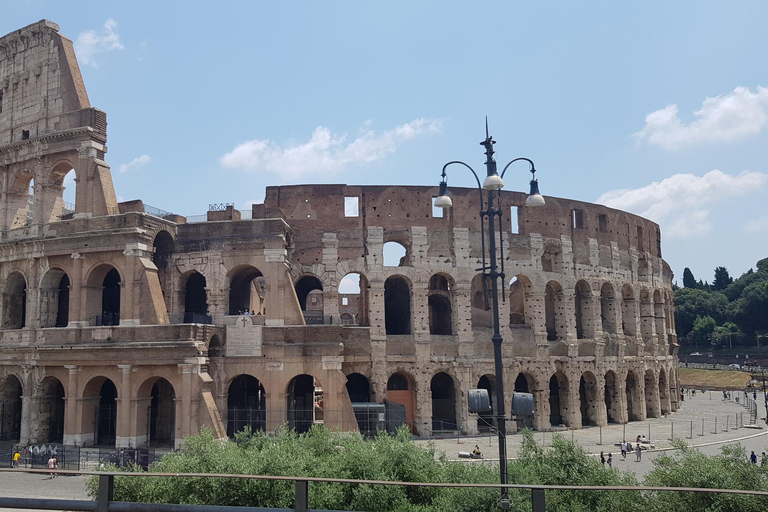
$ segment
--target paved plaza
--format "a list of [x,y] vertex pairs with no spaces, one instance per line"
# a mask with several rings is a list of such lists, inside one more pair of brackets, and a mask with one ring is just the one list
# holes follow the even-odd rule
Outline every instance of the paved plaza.
[[[593,427],[555,433],[572,439],[590,453],[597,454],[601,451],[613,454],[614,468],[635,473],[640,479],[653,468],[652,462],[655,457],[671,448],[671,437],[674,429],[674,436],[700,448],[706,455],[718,454],[722,445],[731,442],[740,442],[747,451],[768,452],[768,432],[762,419],[757,421],[761,426],[754,428],[739,425],[743,417],[745,425],[749,423],[749,412],[743,405],[743,394],[738,395],[740,404],[735,402],[736,394],[728,401],[723,401],[721,392],[699,392],[694,396],[686,396],[681,409],[665,418],[599,428]],[[3,471],[0,475],[0,496],[51,498],[64,499],[89,499],[85,490],[86,476],[64,476],[54,479],[42,474]],[[460,458],[468,463],[493,463],[498,450],[497,436],[477,437],[446,437],[415,441],[421,444],[433,443],[439,452],[444,452],[449,459],[458,459],[458,451],[471,451],[477,443],[487,457],[485,461],[469,461]],[[625,462],[621,458],[619,448],[615,444],[621,442],[626,428],[626,440],[634,440],[639,434],[650,438],[655,448],[643,452],[642,461],[638,463],[634,454],[629,454]],[[522,434],[510,434],[507,439],[509,457],[515,457],[521,445]],[[553,433],[535,432],[536,442],[551,445]],[[759,416],[764,416],[764,406],[759,404]],[[702,418],[704,422],[704,431],[702,436]],[[0,512],[5,512],[9,510],[0,508]]]

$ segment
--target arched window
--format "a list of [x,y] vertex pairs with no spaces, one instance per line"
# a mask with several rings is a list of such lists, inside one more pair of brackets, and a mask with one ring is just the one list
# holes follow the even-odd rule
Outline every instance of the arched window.
[[184,301],[185,305],[183,323],[195,323],[210,324],[211,320],[208,312],[208,308],[206,286],[206,280],[204,276],[196,271],[192,271],[186,279],[185,287]]
[[65,395],[62,383],[54,377],[48,376],[41,382],[39,397],[39,412],[37,424],[37,438],[39,442],[50,443],[63,443],[65,412]]
[[476,274],[472,279],[470,288],[471,302],[471,323],[473,328],[488,328],[492,327],[492,319],[491,302],[488,298],[490,291],[490,287],[487,282],[484,287],[484,278],[482,274]]
[[390,241],[383,244],[383,266],[396,267],[405,266],[409,266],[409,262],[408,253],[406,247],[398,242]]
[[26,310],[27,284],[23,275],[18,272],[12,272],[6,279],[3,291],[3,329],[22,329],[26,324]]
[[452,297],[449,283],[446,277],[436,274],[430,278],[428,297],[430,334],[441,335],[448,335],[452,334]]
[[432,431],[453,431],[457,429],[454,384],[453,379],[446,372],[440,372],[433,377],[430,386],[432,397]]
[[264,314],[265,306],[263,299],[265,282],[264,283],[263,275],[260,270],[252,266],[245,265],[238,268],[231,272],[229,296],[229,315],[235,315],[247,312],[255,311],[259,314]]
[[391,335],[411,334],[411,303],[410,288],[408,282],[402,276],[393,276],[386,279],[384,287],[385,309],[385,322],[386,334]]
[[352,373],[347,376],[346,388],[349,396],[352,403],[365,403],[371,401],[370,392],[370,383],[367,377],[358,373]]
[[528,320],[527,303],[527,297],[531,290],[531,284],[527,277],[523,276],[515,276],[510,280],[509,287],[509,306],[510,312],[509,317],[510,321],[510,325],[526,325]]
[[66,273],[60,269],[53,268],[48,270],[41,281],[39,297],[40,310],[39,315],[41,327],[66,327],[68,324],[69,302],[69,294],[70,282]]
[[233,380],[228,389],[227,404],[227,435],[232,438],[236,433],[248,428],[253,432],[265,430],[266,422],[266,395],[263,385],[255,377],[248,375],[240,375]]
[[102,318],[101,325],[108,326],[112,326],[119,325],[120,319],[120,276],[116,269],[112,268],[106,275],[103,282],[102,301]]
[[553,341],[565,338],[565,313],[563,292],[559,283],[551,281],[545,286],[545,322],[548,340]]
[[355,325],[368,326],[368,282],[364,275],[357,273],[351,273],[344,276],[344,278],[340,281],[338,289],[339,301],[339,309],[342,325]]
[[0,439],[14,441],[20,440],[22,409],[22,387],[18,378],[13,375],[9,375],[5,379],[0,390],[0,431]]
[[320,280],[314,276],[307,275],[300,278],[295,285],[295,291],[305,318],[306,324],[324,324],[323,286]]
[[288,426],[300,433],[307,432],[314,423],[323,423],[323,390],[311,375],[304,374],[293,378],[289,384],[287,398],[287,406]]

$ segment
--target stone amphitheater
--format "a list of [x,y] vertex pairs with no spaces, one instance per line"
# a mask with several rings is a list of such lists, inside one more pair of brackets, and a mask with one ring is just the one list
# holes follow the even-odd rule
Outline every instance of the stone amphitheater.
[[[285,424],[302,432],[314,424],[366,432],[406,425],[419,436],[447,432],[474,434],[488,429],[492,419],[467,412],[468,390],[485,387],[496,404],[491,311],[479,271],[481,256],[477,190],[452,188],[453,209],[433,209],[439,187],[405,186],[300,185],[267,187],[264,203],[242,212],[229,205],[210,205],[207,215],[187,218],[145,205],[140,200],[118,203],[107,163],[107,114],[91,106],[71,42],[51,21],[43,20],[0,38],[0,313],[0,438],[25,443],[55,442],[82,446],[173,447],[206,426],[222,437],[245,428],[272,431]],[[527,421],[537,430],[621,423],[665,415],[678,409],[677,350],[669,266],[662,259],[659,226],[643,218],[596,204],[551,197],[537,210],[525,206],[525,193],[501,191],[504,231],[500,239],[506,276],[500,313],[507,412],[513,391],[533,393],[534,419],[509,420],[512,429]],[[63,202],[64,179],[74,172],[75,204]]]

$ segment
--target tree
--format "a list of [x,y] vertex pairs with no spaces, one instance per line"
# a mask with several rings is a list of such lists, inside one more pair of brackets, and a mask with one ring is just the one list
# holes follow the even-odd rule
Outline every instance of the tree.
[[715,268],[714,275],[714,279],[712,285],[712,289],[716,291],[725,289],[729,285],[733,282],[733,278],[730,277],[727,268],[721,266]]
[[725,319],[725,312],[728,305],[728,299],[722,292],[712,292],[686,287],[678,290],[674,293],[675,307],[675,318],[678,337],[682,337],[692,331],[694,322],[697,317],[711,316],[717,323],[722,323]]
[[714,319],[708,315],[704,317],[697,317],[694,322],[693,329],[694,340],[696,341],[697,345],[700,343],[709,344],[713,333],[717,325]]
[[683,273],[683,286],[686,288],[697,288],[697,284],[692,272],[687,266]]

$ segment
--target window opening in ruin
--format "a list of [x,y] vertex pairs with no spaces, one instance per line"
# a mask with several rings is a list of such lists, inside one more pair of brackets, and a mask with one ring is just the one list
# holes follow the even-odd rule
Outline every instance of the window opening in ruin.
[[514,388],[514,392],[525,393],[531,393],[529,383],[524,373],[519,373],[515,381]]
[[106,379],[103,383],[100,389],[96,415],[96,432],[94,433],[95,443],[98,446],[115,446],[116,440],[117,408],[117,401],[118,397],[117,390],[112,380]]
[[323,390],[315,381],[314,377],[304,374],[293,378],[289,384],[288,388],[287,403],[287,410],[288,426],[293,429],[298,433],[303,433],[308,431],[314,423],[323,424]]
[[385,243],[383,246],[383,265],[391,267],[405,266],[409,266],[406,247],[397,242],[391,241]]
[[221,339],[218,335],[213,335],[208,343],[208,357],[221,357],[225,355],[225,346]]
[[517,275],[511,278],[509,285],[509,325],[526,325],[526,290],[529,286],[524,286],[523,282]]
[[345,217],[359,217],[359,198],[355,196],[353,197],[344,197],[344,207]]
[[324,317],[323,286],[320,280],[315,276],[306,275],[302,277],[296,282],[295,287],[296,294],[301,308],[303,312],[306,324],[310,325],[321,324],[325,324]]
[[454,383],[452,378],[446,372],[440,372],[432,378],[430,387],[432,399],[432,432],[447,431],[453,431],[457,430],[455,399]]
[[573,229],[584,229],[584,215],[583,210],[579,209],[572,209],[572,225]]
[[598,215],[598,221],[599,231],[604,233],[607,232],[607,215],[603,214],[599,214],[601,215]]
[[28,130],[22,130],[22,140],[28,140],[30,137],[30,131]]
[[210,324],[211,320],[208,309],[206,286],[206,280],[204,276],[197,271],[193,271],[186,280],[184,296],[184,310],[183,323],[189,323]]
[[368,326],[368,286],[367,281],[363,275],[358,273],[349,273],[339,283],[338,291],[339,295],[339,309],[342,325],[355,325]]
[[662,416],[666,415],[671,413],[670,390],[667,382],[666,373],[664,369],[665,368],[661,368],[659,374],[658,388],[661,411],[660,411]]
[[555,289],[548,283],[545,288],[545,322],[548,341],[557,341],[556,316],[556,312],[555,310],[557,301]]
[[471,297],[471,324],[473,328],[491,328],[492,324],[491,301],[487,299],[491,288],[487,281],[484,287],[482,274],[476,274],[471,281],[470,293]]
[[615,407],[619,404],[617,382],[616,374],[610,370],[605,374],[605,383],[604,398],[607,414],[607,419],[609,423],[618,423],[620,417],[615,409]]
[[395,373],[390,376],[387,383],[387,390],[386,397],[390,404],[390,415],[388,429],[395,429],[404,424],[408,426],[412,433],[415,433],[414,424],[414,413],[415,395],[411,381],[408,377],[400,373]]
[[541,257],[541,261],[542,271],[547,272],[553,272],[553,261],[554,257],[551,252],[545,251]]
[[480,413],[477,420],[478,431],[482,433],[493,432],[496,424],[494,416],[493,407],[496,402],[496,398],[493,391],[494,388],[492,384],[495,380],[495,376],[491,375],[483,375],[479,380],[477,386],[478,389],[485,389],[487,392],[490,400],[491,410],[487,412]]
[[644,249],[643,230],[642,226],[637,226],[637,246],[638,250],[643,251]]
[[232,276],[230,282],[228,315],[235,315],[243,314],[247,311],[248,312],[256,311],[256,314],[265,315],[265,305],[264,301],[265,291],[265,281],[261,272],[257,268],[250,266],[244,266],[237,270]]
[[56,316],[55,327],[67,327],[68,323],[69,304],[70,292],[70,282],[67,274],[64,274],[59,281]]
[[519,234],[520,231],[519,226],[518,210],[518,206],[511,206],[510,213],[510,218],[511,234]]
[[39,406],[39,414],[38,429],[36,435],[38,442],[49,443],[62,443],[63,441],[65,414],[65,395],[62,383],[54,377],[49,376],[44,379],[41,385],[41,390]]
[[430,279],[428,301],[430,334],[439,335],[448,335],[452,334],[452,298],[448,281],[443,275],[435,274]]
[[385,281],[384,289],[385,309],[385,327],[387,335],[406,335],[411,333],[411,305],[410,288],[407,282],[403,277],[397,276],[392,276]]
[[118,271],[113,268],[106,274],[103,282],[102,299],[102,304],[101,325],[106,326],[117,326],[120,322],[120,285],[121,281]]
[[252,432],[264,431],[266,426],[266,397],[264,387],[255,377],[248,375],[240,375],[233,380],[228,389],[227,402],[227,436],[234,439],[235,434],[247,428]]
[[387,388],[388,391],[393,390],[409,390],[409,384],[407,378],[403,375],[399,373],[395,373],[388,379]]
[[625,336],[636,336],[636,318],[634,294],[632,289],[629,285],[625,285],[622,289],[622,331]]
[[171,261],[171,258],[174,251],[174,241],[172,235],[165,230],[161,230],[156,234],[153,244],[153,262],[158,269],[158,277],[160,278],[161,284],[165,284],[165,272]]
[[26,198],[26,208],[24,220],[24,224],[28,226],[32,225],[34,221],[35,205],[35,180],[31,179],[29,182]]
[[644,378],[646,405],[646,418],[658,418],[660,417],[658,384],[655,378],[653,371],[649,369],[645,373]]
[[550,422],[551,426],[559,426],[566,423],[566,416],[567,398],[564,391],[565,385],[564,387],[561,383],[557,373],[550,378],[549,386]]
[[634,372],[629,371],[626,378],[625,384],[627,411],[627,420],[630,421],[640,420],[639,413],[638,404],[636,403],[638,395],[637,382],[633,373]]
[[598,420],[597,415],[597,386],[596,377],[590,372],[585,372],[580,379],[579,390],[581,418],[583,426],[590,426],[597,425]]
[[445,209],[441,207],[436,207],[435,204],[435,200],[438,198],[433,196],[431,199],[432,209],[432,217],[435,218],[442,218],[444,217]]
[[172,385],[165,379],[159,377],[152,387],[150,404],[148,412],[149,428],[149,446],[153,447],[172,448],[175,446],[175,393]]
[[21,329],[25,327],[26,323],[26,302],[27,286],[25,278],[18,272],[12,272],[7,278],[5,284],[3,293],[4,297],[3,304],[3,329]]
[[608,283],[604,283],[601,288],[601,319],[603,332],[609,334],[616,334],[616,325],[615,321],[616,315],[616,309],[614,291],[612,286]]
[[7,441],[20,441],[22,410],[22,387],[20,382],[16,376],[12,375],[8,375],[3,384],[2,393],[0,396],[0,440]]
[[346,388],[349,396],[352,403],[366,403],[371,402],[370,389],[370,383],[367,377],[358,373],[352,373],[347,376]]

